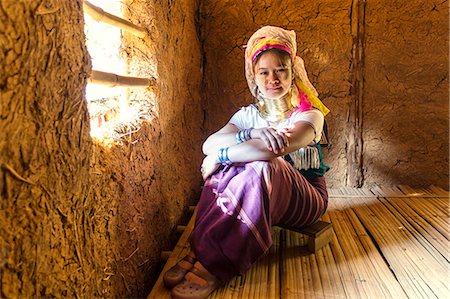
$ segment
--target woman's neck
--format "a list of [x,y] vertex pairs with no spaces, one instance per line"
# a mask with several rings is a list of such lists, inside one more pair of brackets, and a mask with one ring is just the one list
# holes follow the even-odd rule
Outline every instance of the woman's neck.
[[259,112],[261,117],[270,122],[277,122],[288,118],[292,112],[294,108],[291,101],[292,93],[291,91],[282,97],[277,99],[272,99],[264,98],[261,96],[258,97],[259,103]]

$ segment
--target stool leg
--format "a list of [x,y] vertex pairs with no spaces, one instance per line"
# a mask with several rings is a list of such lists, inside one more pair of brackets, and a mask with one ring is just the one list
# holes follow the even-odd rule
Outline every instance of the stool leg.
[[332,237],[332,233],[333,231],[331,227],[329,227],[318,235],[314,236],[308,236],[308,250],[313,253],[320,249],[326,245],[331,241]]

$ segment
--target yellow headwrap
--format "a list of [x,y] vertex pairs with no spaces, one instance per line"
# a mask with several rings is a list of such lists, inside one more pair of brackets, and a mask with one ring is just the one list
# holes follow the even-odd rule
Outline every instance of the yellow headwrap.
[[312,106],[320,110],[325,116],[331,111],[324,105],[318,97],[318,93],[308,78],[303,59],[296,55],[297,50],[296,35],[293,30],[286,30],[279,27],[269,26],[264,26],[255,32],[250,38],[247,44],[245,52],[245,72],[249,88],[253,96],[257,97],[257,86],[255,80],[255,76],[253,68],[253,61],[258,55],[260,53],[266,50],[276,48],[289,53],[292,61],[293,69],[293,75],[297,89],[297,94],[301,89],[307,96]]

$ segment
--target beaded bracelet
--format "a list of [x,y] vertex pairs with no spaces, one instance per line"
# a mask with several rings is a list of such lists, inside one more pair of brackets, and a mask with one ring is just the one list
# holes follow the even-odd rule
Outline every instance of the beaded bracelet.
[[251,132],[253,128],[249,128],[251,129],[247,129],[241,130],[237,133],[236,133],[235,137],[236,141],[238,144],[251,139]]
[[219,162],[223,165],[227,165],[232,164],[232,163],[228,156],[228,151],[229,147],[225,147],[227,148],[223,148],[219,149],[218,154],[218,158]]

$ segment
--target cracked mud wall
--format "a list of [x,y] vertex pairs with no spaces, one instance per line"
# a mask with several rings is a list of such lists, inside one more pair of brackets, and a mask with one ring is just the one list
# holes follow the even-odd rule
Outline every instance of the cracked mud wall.
[[205,112],[205,128],[208,134],[222,127],[236,110],[253,101],[246,84],[244,73],[244,46],[253,32],[264,25],[273,25],[295,30],[297,34],[298,54],[303,57],[310,79],[319,92],[319,96],[332,111],[327,117],[332,147],[324,150],[325,161],[332,169],[326,174],[330,188],[346,185],[359,186],[408,184],[414,186],[427,186],[431,184],[448,189],[448,26],[447,11],[448,1],[408,1],[352,0],[340,1],[323,0],[313,1],[282,0],[266,1],[220,1],[206,0],[201,3],[201,37],[204,54],[203,105]]
[[427,186],[431,184],[448,189],[449,180],[449,87],[448,74],[449,66],[448,37],[449,33],[448,20],[448,1],[397,1],[367,1],[366,14],[365,72],[365,79],[363,108],[364,134],[364,176],[368,183],[384,182],[394,184],[407,184],[413,186]]
[[84,99],[84,85],[90,70],[90,61],[83,43],[83,18],[79,3],[72,1],[39,3],[8,1],[0,1],[1,70],[0,75],[1,102],[0,133],[1,166],[0,253],[1,297],[12,298],[56,296],[72,296],[83,293],[91,294],[101,290],[101,279],[95,279],[102,274],[94,258],[97,252],[87,236],[92,235],[91,226],[98,224],[95,206],[87,195],[89,187],[89,165],[92,152],[86,103]]
[[170,249],[171,230],[185,214],[186,207],[194,202],[198,195],[201,179],[198,169],[201,161],[200,147],[202,138],[200,96],[201,62],[195,24],[196,1],[129,1],[127,17],[148,31],[149,35],[142,40],[125,34],[123,52],[129,59],[131,74],[142,76],[156,75],[158,82],[154,90],[132,92],[131,97],[144,99],[154,92],[157,100],[151,103],[153,118],[119,144],[109,148],[94,143],[89,136],[89,117],[84,96],[87,77],[91,70],[90,59],[84,43],[82,1],[48,1],[33,2],[0,0],[0,160],[1,164],[0,179],[1,202],[0,221],[0,298],[38,297],[146,297],[157,274],[160,251]]
[[115,293],[120,297],[137,297],[147,295],[159,272],[158,264],[161,250],[171,250],[176,238],[175,228],[187,214],[187,207],[195,203],[198,198],[201,181],[199,167],[201,163],[202,125],[203,116],[200,104],[201,61],[195,21],[197,5],[195,0],[181,1],[128,1],[125,6],[125,15],[134,23],[148,30],[148,37],[141,39],[128,34],[124,34],[123,47],[123,54],[126,58],[131,74],[139,76],[156,76],[158,84],[153,91],[136,89],[130,95],[130,99],[150,99],[153,92],[157,100],[151,103],[154,107],[152,113],[153,118],[142,130],[132,137],[131,143],[121,148],[122,158],[113,163],[113,167],[120,169],[120,184],[122,188],[118,202],[118,237],[120,241],[120,254],[117,264],[117,271],[112,283],[120,286],[121,292]]

